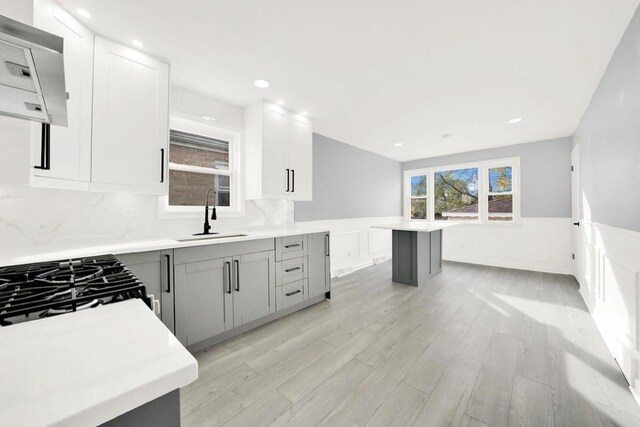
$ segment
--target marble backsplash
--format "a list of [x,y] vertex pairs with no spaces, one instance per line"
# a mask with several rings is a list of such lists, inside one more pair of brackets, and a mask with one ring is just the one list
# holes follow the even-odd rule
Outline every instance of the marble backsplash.
[[[0,257],[28,256],[46,252],[90,246],[133,242],[158,238],[182,237],[202,230],[202,217],[190,219],[164,219],[158,217],[158,196],[123,193],[101,193],[31,188],[24,186],[0,187]],[[246,201],[244,215],[231,217],[218,216],[218,220],[212,222],[213,230],[222,232],[264,226],[293,226],[293,202],[281,200]],[[138,218],[124,218],[121,211],[126,207],[136,207],[140,214]]]

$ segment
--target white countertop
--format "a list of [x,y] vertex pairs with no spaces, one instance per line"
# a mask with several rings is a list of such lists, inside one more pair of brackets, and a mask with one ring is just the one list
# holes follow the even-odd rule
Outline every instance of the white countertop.
[[399,223],[375,225],[371,228],[384,229],[388,229],[406,231],[426,232],[430,232],[447,228],[457,225],[459,223],[451,222],[435,222],[413,221],[404,221]]
[[194,358],[141,300],[135,299],[73,313],[21,323],[0,328],[0,425],[41,426],[46,425],[83,426],[100,424],[174,390],[187,385],[195,380],[198,374],[197,362]]
[[178,239],[190,238],[194,236],[189,235],[170,238],[151,239],[132,242],[93,246],[89,247],[77,247],[70,249],[53,250],[26,256],[4,257],[0,258],[0,266],[15,265],[68,259],[109,254],[121,254],[189,247],[210,245],[278,237],[284,236],[323,232],[329,232],[327,228],[301,227],[268,227],[240,230],[230,230],[220,231],[221,235],[243,234],[246,236],[238,237],[194,240],[181,243]]

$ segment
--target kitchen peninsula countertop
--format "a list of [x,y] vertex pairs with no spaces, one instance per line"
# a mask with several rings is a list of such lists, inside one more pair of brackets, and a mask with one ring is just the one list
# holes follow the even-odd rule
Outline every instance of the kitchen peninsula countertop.
[[104,245],[84,246],[48,250],[38,254],[18,256],[0,256],[0,266],[16,265],[76,258],[109,254],[117,254],[132,253],[200,246],[246,241],[293,235],[326,232],[330,230],[320,227],[259,227],[254,228],[219,231],[221,236],[242,234],[245,236],[235,237],[228,237],[183,241],[179,239],[190,239],[195,236],[187,235],[170,238],[163,238],[149,239],[123,243],[116,243]]
[[81,426],[98,425],[193,382],[198,377],[198,365],[195,359],[139,298],[53,317],[29,321],[0,328],[0,340],[2,347],[0,354],[0,425],[42,426],[47,425]]
[[382,229],[398,230],[405,231],[426,232],[430,232],[440,230],[454,226],[460,224],[456,222],[435,222],[413,221],[405,221],[397,223],[376,225],[371,228]]

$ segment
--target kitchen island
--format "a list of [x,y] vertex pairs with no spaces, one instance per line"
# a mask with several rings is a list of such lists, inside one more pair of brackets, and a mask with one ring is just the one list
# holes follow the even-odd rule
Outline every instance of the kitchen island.
[[371,228],[392,230],[392,278],[394,282],[415,286],[424,284],[442,271],[442,229],[457,225],[454,223],[416,222],[406,221],[399,223],[375,226]]
[[153,425],[158,426],[180,425],[179,389],[195,381],[198,375],[198,367],[195,359],[139,298],[72,313],[25,322],[0,328],[0,340],[2,347],[0,354],[0,426],[42,426],[47,425],[84,426],[105,424],[109,426]]

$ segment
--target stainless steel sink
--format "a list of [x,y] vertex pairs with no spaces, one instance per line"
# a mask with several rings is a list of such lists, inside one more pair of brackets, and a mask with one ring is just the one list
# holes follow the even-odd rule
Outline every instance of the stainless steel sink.
[[208,240],[221,239],[239,237],[244,237],[248,235],[244,234],[212,234],[210,235],[200,235],[177,239],[176,240],[180,242],[185,242],[203,240]]

